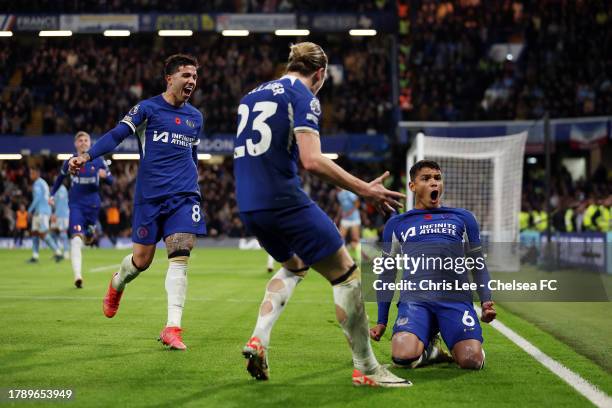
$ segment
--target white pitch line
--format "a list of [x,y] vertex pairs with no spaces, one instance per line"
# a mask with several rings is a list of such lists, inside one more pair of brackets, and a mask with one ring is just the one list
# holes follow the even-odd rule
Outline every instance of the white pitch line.
[[[538,348],[501,322],[496,320],[489,324],[514,343],[540,363],[572,387],[596,406],[603,408],[612,408],[612,398],[582,377],[544,353]],[[476,307],[480,315],[481,309]]]
[[93,268],[89,270],[89,272],[94,273],[101,272],[114,269],[118,269],[120,265],[121,264],[115,264],[113,265],[109,265]]

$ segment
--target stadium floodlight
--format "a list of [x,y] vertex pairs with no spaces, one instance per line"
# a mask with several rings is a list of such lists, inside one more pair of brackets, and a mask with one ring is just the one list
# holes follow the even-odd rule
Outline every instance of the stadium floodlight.
[[332,160],[337,160],[339,157],[340,156],[336,153],[323,153],[323,156],[328,158]]
[[131,34],[129,30],[105,30],[102,34],[106,37],[126,37],[131,35],[129,34]]
[[311,33],[308,29],[277,29],[279,30],[275,30],[275,35],[278,36],[307,36]]
[[223,36],[228,36],[241,37],[250,35],[248,30],[239,30],[229,29],[227,30],[223,30],[222,33]]
[[212,155],[204,153],[198,153],[197,158],[198,156],[198,160],[207,161],[205,160],[210,160],[212,157]]
[[20,154],[0,154],[0,160],[21,160],[23,156]]
[[172,36],[185,37],[194,35],[192,30],[158,30],[158,35],[163,37],[167,36],[171,37]]
[[68,37],[73,35],[72,31],[68,30],[43,30],[39,32],[39,36],[42,37]]
[[13,32],[11,31],[0,31],[0,37],[11,37],[13,36]]
[[112,155],[112,159],[115,160],[139,160],[140,156],[139,154],[135,153],[116,153]]
[[70,153],[60,153],[56,155],[57,160],[67,160],[74,156]]
[[377,31],[373,29],[353,29],[349,30],[349,35],[354,36],[375,36],[377,33]]

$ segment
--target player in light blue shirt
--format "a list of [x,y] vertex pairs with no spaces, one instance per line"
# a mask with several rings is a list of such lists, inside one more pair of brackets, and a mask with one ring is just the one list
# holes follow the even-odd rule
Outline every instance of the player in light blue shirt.
[[60,240],[64,255],[64,259],[68,257],[69,249],[68,235],[69,213],[69,206],[68,191],[62,183],[61,185],[52,197],[51,204],[54,204],[54,212],[53,214],[54,218],[51,229],[57,231],[58,236],[54,238],[59,247],[60,245]]
[[341,236],[346,240],[347,234],[349,237],[350,247],[349,252],[353,258],[359,264],[361,260],[361,250],[360,246],[361,226],[360,203],[359,197],[355,194],[347,190],[340,189],[337,195],[337,199],[340,205],[340,224],[339,228]]
[[46,181],[40,175],[40,169],[36,167],[31,167],[29,171],[31,181],[33,182],[32,193],[33,199],[28,209],[28,213],[32,214],[32,225],[31,229],[33,238],[32,251],[32,256],[28,263],[37,263],[39,259],[39,251],[40,239],[43,239],[46,244],[54,253],[54,259],[58,262],[63,259],[61,251],[49,234],[49,224],[51,213],[51,207],[48,202],[49,198],[49,187]]
[[361,295],[361,286],[358,267],[348,253],[333,221],[304,193],[298,173],[299,162],[309,171],[341,187],[358,193],[382,209],[392,210],[402,195],[385,189],[381,182],[388,173],[369,183],[352,176],[321,153],[319,133],[321,106],[316,95],[324,83],[327,70],[327,57],[321,47],[314,43],[306,42],[292,45],[286,73],[282,78],[259,85],[246,94],[241,100],[238,109],[238,126],[234,149],[234,172],[236,180],[236,194],[241,217],[247,229],[256,236],[260,243],[282,266],[269,282],[253,334],[243,349],[249,374],[259,380],[269,379],[267,353],[272,328],[297,285],[311,266],[332,284],[338,319],[351,345],[354,366],[353,383],[360,386],[405,387],[411,383],[393,374],[377,362],[372,350],[368,335],[366,314]]

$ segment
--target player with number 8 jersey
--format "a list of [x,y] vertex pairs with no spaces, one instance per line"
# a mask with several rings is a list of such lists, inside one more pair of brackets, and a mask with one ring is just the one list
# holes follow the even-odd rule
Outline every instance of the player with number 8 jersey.
[[136,134],[139,146],[140,162],[136,185],[132,226],[133,253],[125,257],[117,273],[113,276],[103,303],[104,314],[111,319],[116,313],[126,284],[135,278],[151,264],[155,253],[156,243],[163,238],[167,249],[169,264],[165,285],[168,296],[168,318],[166,326],[159,337],[161,341],[172,348],[182,350],[186,349],[181,336],[181,318],[186,295],[187,277],[187,263],[197,235],[206,234],[205,222],[200,204],[201,196],[198,184],[197,157],[197,147],[203,124],[203,116],[198,110],[187,102],[196,87],[198,60],[188,55],[176,54],[166,59],[164,69],[166,88],[164,93],[138,103],[123,118],[116,127],[100,138],[89,151],[71,159],[69,163],[71,171],[76,171],[86,162],[111,151],[129,135]]

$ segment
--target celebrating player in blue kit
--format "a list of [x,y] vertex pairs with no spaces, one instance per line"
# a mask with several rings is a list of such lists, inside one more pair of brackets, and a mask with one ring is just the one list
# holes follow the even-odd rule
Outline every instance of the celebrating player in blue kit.
[[44,240],[47,245],[54,253],[54,259],[58,262],[63,259],[61,251],[48,233],[51,213],[51,208],[48,202],[49,198],[49,188],[47,183],[40,175],[40,169],[36,167],[30,167],[29,172],[30,178],[33,182],[32,193],[33,199],[28,209],[28,213],[32,214],[32,225],[31,229],[33,237],[32,250],[32,256],[28,263],[37,263],[39,259],[39,251],[40,239]]
[[402,194],[387,190],[382,183],[388,172],[368,184],[351,175],[322,155],[319,134],[321,107],[316,95],[325,81],[327,66],[327,57],[321,47],[313,43],[306,42],[292,45],[285,76],[257,87],[243,97],[238,108],[239,121],[234,151],[234,167],[238,203],[244,224],[258,239],[262,247],[283,265],[268,283],[254,332],[243,350],[249,373],[258,380],[267,380],[269,376],[267,353],[272,328],[297,285],[311,266],[332,284],[337,317],[351,346],[354,366],[353,381],[355,385],[402,387],[412,385],[409,381],[396,376],[378,363],[371,349],[366,315],[361,295],[360,271],[348,253],[338,230],[332,221],[302,190],[298,172],[298,159],[306,170],[371,201],[381,210],[391,211],[402,205],[395,200],[403,198]]
[[141,102],[132,108],[116,127],[108,132],[88,151],[69,161],[72,171],[80,168],[89,161],[111,151],[132,133],[138,137],[140,153],[140,164],[137,177],[132,225],[133,253],[124,258],[118,272],[114,274],[103,302],[103,313],[110,318],[116,314],[126,285],[150,266],[154,256],[157,242],[163,238],[166,245],[169,263],[165,284],[168,297],[168,318],[166,326],[160,334],[160,340],[172,349],[186,350],[181,334],[181,320],[187,289],[187,263],[197,235],[206,234],[204,218],[200,204],[201,196],[198,183],[197,160],[197,146],[203,125],[203,115],[187,101],[195,89],[197,78],[197,60],[189,55],[175,54],[166,59],[164,69],[166,88],[164,93]]
[[[99,192],[100,180],[112,185],[114,180],[107,165],[102,157],[95,157],[87,164],[80,167],[78,173],[71,175],[70,180],[71,185],[68,199],[69,205],[69,229],[71,237],[70,244],[70,255],[74,278],[74,283],[77,288],[83,288],[82,265],[82,248],[84,244],[89,244],[95,239],[94,235],[98,220],[101,203]],[[63,165],[50,194],[55,198],[49,201],[57,207],[62,204],[56,196],[63,185],[63,181],[69,173],[69,162],[67,159]],[[82,155],[90,149],[91,143],[90,135],[82,130],[75,134],[74,144],[78,155]]]
[[[488,286],[489,276],[483,258],[478,224],[473,214],[464,209],[443,207],[440,202],[443,191],[443,181],[440,167],[435,161],[423,160],[416,163],[410,170],[410,190],[416,195],[414,209],[393,217],[387,222],[383,234],[384,255],[393,257],[400,253],[418,257],[430,253],[442,253],[448,259],[469,258],[476,261],[472,270],[482,308],[481,320],[488,323],[495,319],[496,313]],[[471,293],[465,294],[426,289],[418,295],[402,290],[398,307],[398,315],[393,329],[392,346],[392,359],[397,366],[414,368],[437,360],[445,353],[436,344],[438,330],[451,352],[453,358],[462,369],[482,369],[485,361],[482,332],[471,298]],[[382,300],[379,292],[378,323],[370,332],[372,338],[378,342],[386,329],[390,304],[390,298]],[[421,267],[418,271],[404,271],[404,281],[413,281],[428,272]],[[464,269],[456,268],[449,273],[458,281],[468,282]],[[463,253],[463,235],[467,235],[468,247],[467,253]],[[395,282],[394,268],[385,280]],[[437,274],[427,276],[433,281],[446,276]],[[455,253],[459,247],[460,255]]]

